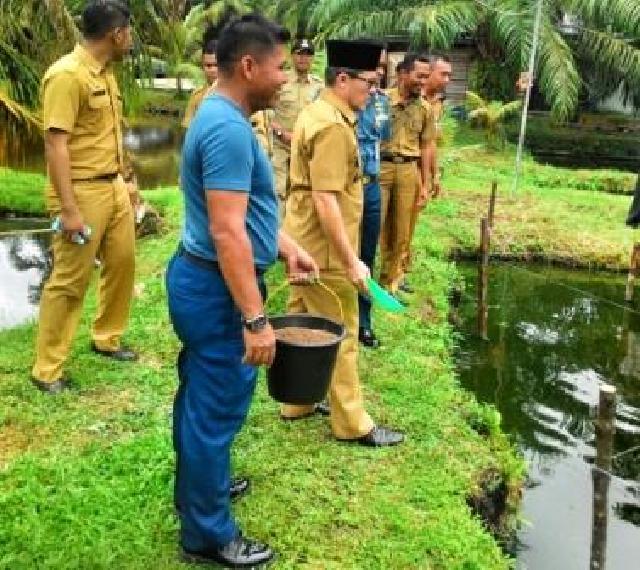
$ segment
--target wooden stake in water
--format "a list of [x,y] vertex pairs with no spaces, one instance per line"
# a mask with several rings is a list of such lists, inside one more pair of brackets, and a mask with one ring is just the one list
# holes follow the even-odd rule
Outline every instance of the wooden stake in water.
[[478,315],[478,333],[482,339],[488,340],[488,274],[489,254],[490,238],[489,223],[487,218],[483,217],[481,221],[480,248],[480,256],[478,280],[478,301],[477,305]]
[[625,301],[630,303],[633,299],[634,293],[634,285],[635,279],[637,275],[639,262],[640,262],[640,243],[634,244],[630,262],[629,270],[625,295]]
[[493,181],[492,184],[490,199],[489,203],[488,218],[489,228],[493,228],[494,224],[494,220],[495,206],[497,190],[497,181]]
[[596,425],[596,446],[597,450],[596,465],[592,470],[593,484],[593,514],[590,570],[604,570],[606,563],[606,553],[608,518],[608,492],[610,484],[615,428],[616,406],[616,387],[609,385],[602,385],[600,389],[600,397],[598,411],[598,417]]

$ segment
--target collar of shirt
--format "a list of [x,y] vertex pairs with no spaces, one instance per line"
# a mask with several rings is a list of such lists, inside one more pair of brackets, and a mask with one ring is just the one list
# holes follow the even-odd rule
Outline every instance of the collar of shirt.
[[292,83],[307,84],[311,84],[312,82],[311,76],[308,72],[305,80],[301,80],[301,76],[297,73],[295,69],[290,69],[289,72],[289,81]]
[[245,112],[240,105],[230,98],[217,92],[214,91],[210,93],[212,99],[217,99],[221,100],[232,107],[248,122],[250,122]]
[[94,75],[98,75],[102,73],[105,69],[107,65],[102,64],[96,60],[84,46],[80,44],[76,44],[74,49],[74,53],[81,61],[87,65],[90,70]]
[[386,94],[389,98],[391,106],[398,106],[405,107],[419,100],[418,98],[411,98],[407,100],[403,99],[400,95],[398,87],[387,90]]
[[343,101],[336,95],[335,95],[331,89],[327,88],[321,92],[320,98],[334,107],[341,113],[348,123],[353,127],[356,123],[357,117],[354,111]]

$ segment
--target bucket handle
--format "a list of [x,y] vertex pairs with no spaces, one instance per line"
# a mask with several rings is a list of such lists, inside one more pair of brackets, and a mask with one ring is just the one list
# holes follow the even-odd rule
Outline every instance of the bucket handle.
[[[341,323],[344,324],[344,313],[341,301],[338,295],[329,287],[319,279],[302,286],[307,287],[318,286],[322,288],[334,298],[339,310]],[[285,281],[279,284],[269,295],[265,304],[265,308],[268,306],[272,299],[273,299],[290,284],[286,279]]]

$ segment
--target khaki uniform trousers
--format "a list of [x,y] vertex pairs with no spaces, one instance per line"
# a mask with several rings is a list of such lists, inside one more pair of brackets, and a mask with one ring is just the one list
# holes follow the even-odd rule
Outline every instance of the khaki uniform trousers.
[[[31,373],[37,380],[53,382],[59,379],[80,319],[84,297],[95,267],[95,258],[102,262],[98,287],[98,306],[92,329],[92,337],[97,348],[104,350],[117,350],[128,319],[134,281],[135,255],[135,231],[133,211],[124,181],[119,177],[112,182],[92,182],[74,183],[75,198],[86,225],[90,225],[92,233],[90,241],[83,245],[71,243],[60,234],[53,236],[53,270],[45,285],[41,300],[35,364]],[[60,202],[51,187],[47,196],[48,209],[53,217],[60,213]]]
[[288,196],[289,176],[289,168],[290,156],[289,151],[280,145],[274,145],[273,158],[272,159],[275,177],[276,191],[278,198],[280,218],[280,224],[284,220],[286,201]]
[[[416,228],[420,215],[423,210],[419,209],[417,205],[417,199],[416,204],[414,208],[411,223],[409,245],[408,251],[407,252],[403,259],[402,264],[403,276],[409,273],[411,269],[413,258],[412,246]],[[424,210],[426,207],[429,202],[430,198],[427,202],[423,207]]]
[[420,179],[417,161],[413,162],[397,164],[385,161],[381,165],[380,185],[381,189],[381,236],[380,240],[381,262],[380,282],[386,288],[393,292],[397,290],[404,276],[405,266],[409,258],[410,246],[417,217],[416,207],[420,186]]
[[[364,408],[358,370],[358,312],[357,291],[346,277],[321,275],[322,282],[339,297],[342,307],[347,335],[340,346],[330,386],[329,395],[331,414],[330,420],[333,433],[337,439],[355,439],[368,433],[374,428],[374,423]],[[288,307],[289,313],[309,313],[323,316],[339,322],[341,318],[340,311],[335,298],[322,287],[313,286],[292,287]],[[281,409],[282,416],[288,418],[302,417],[313,412],[314,406],[307,406],[284,404]]]

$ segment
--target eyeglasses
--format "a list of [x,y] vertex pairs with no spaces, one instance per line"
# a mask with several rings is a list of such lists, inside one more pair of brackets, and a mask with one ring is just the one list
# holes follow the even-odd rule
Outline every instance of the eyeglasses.
[[376,78],[369,79],[356,74],[350,75],[350,77],[354,79],[358,79],[367,83],[369,89],[373,89],[377,88],[378,84],[378,79]]

